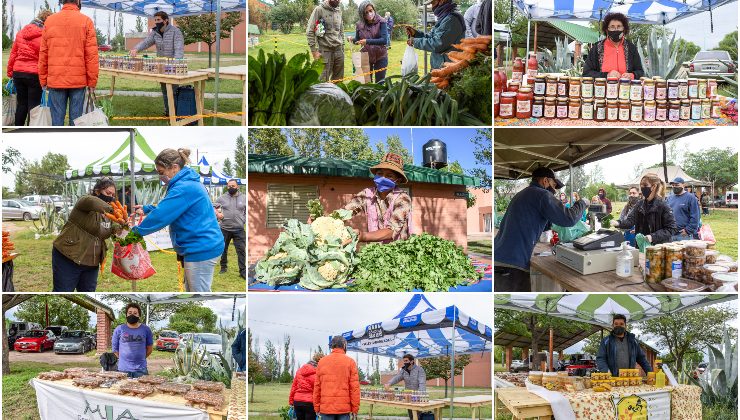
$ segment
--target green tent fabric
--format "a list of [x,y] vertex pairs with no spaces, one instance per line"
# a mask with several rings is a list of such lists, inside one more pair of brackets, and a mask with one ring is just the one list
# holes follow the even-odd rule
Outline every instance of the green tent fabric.
[[610,328],[613,314],[624,314],[628,321],[644,321],[680,311],[737,299],[737,294],[546,294],[520,293],[522,294],[496,294],[494,298],[494,308],[514,310],[544,314],[555,317],[593,324]]
[[[368,169],[377,164],[377,161],[352,160],[346,160],[331,158],[314,158],[295,156],[287,156],[248,154],[248,173],[306,175],[369,178],[373,177]],[[404,165],[404,172],[410,182],[430,183],[460,185],[475,187],[480,185],[480,180],[476,178],[429,168],[410,165]]]
[[590,27],[577,24],[561,20],[552,20],[547,22],[547,24],[551,25],[565,34],[570,38],[585,44],[589,44],[597,42],[600,36],[599,32]]

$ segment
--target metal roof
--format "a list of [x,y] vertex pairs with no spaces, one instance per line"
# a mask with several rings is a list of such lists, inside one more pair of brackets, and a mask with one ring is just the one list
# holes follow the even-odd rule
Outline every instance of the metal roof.
[[[339,177],[372,178],[369,168],[377,164],[377,161],[352,160],[346,160],[331,158],[315,158],[296,156],[288,156],[248,154],[248,173],[255,173],[312,176],[332,176]],[[445,184],[476,187],[480,185],[480,180],[476,178],[419,166],[409,165],[404,165],[404,172],[410,182]]]
[[[553,330],[553,351],[562,351],[576,344],[585,339],[594,333],[599,331],[601,328],[595,325],[589,325],[587,329],[581,330],[577,332],[566,335],[558,330]],[[508,332],[503,330],[499,330],[494,333],[493,338],[493,344],[499,346],[506,347],[531,348],[531,337],[527,337],[517,334]],[[544,334],[537,343],[540,350],[549,349],[549,334]]]

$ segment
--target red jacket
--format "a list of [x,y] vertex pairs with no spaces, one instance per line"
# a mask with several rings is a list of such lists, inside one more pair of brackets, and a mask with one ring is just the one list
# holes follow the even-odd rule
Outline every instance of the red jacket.
[[59,89],[67,89],[89,87],[96,87],[99,71],[97,38],[93,22],[90,18],[80,13],[78,6],[71,3],[65,3],[61,11],[50,16],[45,21],[39,57],[39,81],[41,85]]
[[294,401],[303,402],[313,402],[313,395],[316,371],[316,368],[313,364],[309,363],[301,367],[295,374],[289,396],[289,405],[293,405]]
[[38,65],[43,25],[40,21],[36,20],[27,25],[17,34],[10,53],[7,68],[7,77],[13,78],[13,71],[38,74]]
[[346,355],[344,350],[335,347],[330,354],[322,358],[318,363],[313,396],[313,403],[316,413],[327,414],[337,414],[358,413],[360,404],[360,394],[358,370],[355,361]]

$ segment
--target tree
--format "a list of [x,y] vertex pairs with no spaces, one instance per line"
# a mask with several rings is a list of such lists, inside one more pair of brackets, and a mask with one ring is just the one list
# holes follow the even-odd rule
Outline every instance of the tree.
[[488,174],[487,170],[490,169],[493,163],[492,156],[492,129],[478,129],[476,136],[470,139],[474,146],[474,152],[473,152],[476,164],[482,166],[482,167],[471,169],[469,174],[481,180],[481,186],[487,193],[492,187],[492,176]]
[[329,157],[341,159],[372,159],[372,152],[369,145],[369,139],[367,135],[362,129],[352,128],[337,128],[333,129],[317,128],[309,128],[307,129],[288,129],[286,133],[291,147],[295,150],[297,155],[307,157]]
[[261,31],[265,31],[269,28],[269,24],[268,13],[264,10],[266,9],[263,3],[258,0],[248,0],[248,11],[249,23],[257,25]]
[[251,154],[262,154],[293,156],[295,153],[288,144],[288,140],[285,130],[278,128],[264,128],[256,130],[249,130],[248,135],[248,152]]
[[582,352],[588,354],[595,356],[597,355],[600,346],[602,334],[601,332],[596,332],[585,339],[585,343],[582,349]]
[[265,351],[262,357],[262,363],[264,367],[264,375],[268,382],[276,381],[279,377],[280,371],[280,363],[277,350],[274,344],[268,339],[265,344]]
[[283,366],[281,374],[279,380],[280,383],[291,383],[292,379],[290,364],[290,343],[291,339],[289,335],[285,334],[283,346],[284,346],[283,357]]
[[401,156],[405,164],[413,164],[413,160],[410,152],[403,144],[399,136],[397,135],[389,135],[386,139],[385,143],[376,143],[376,150],[371,160],[380,160],[384,157],[386,153],[394,153]]
[[217,316],[212,309],[206,306],[202,306],[202,302],[189,302],[184,304],[176,310],[169,319],[168,328],[177,331],[181,333],[186,332],[214,333],[216,326]]
[[247,339],[248,349],[248,378],[249,382],[255,384],[259,384],[265,382],[265,378],[263,372],[264,368],[260,362],[259,357],[259,353],[254,351],[253,343],[253,339],[251,329],[248,329]]
[[[209,55],[208,66],[212,68],[212,45],[217,41],[215,12],[201,15],[187,16],[179,17],[177,23],[178,28],[182,31],[185,43],[188,44],[199,42],[205,42],[208,46],[208,51]],[[228,38],[234,28],[242,22],[242,18],[240,12],[229,12],[224,14],[221,20],[221,28],[220,39]]]
[[701,51],[701,47],[694,43],[686,40],[682,38],[679,38],[675,40],[678,51],[684,51],[686,56],[693,58],[697,52]]
[[64,171],[70,168],[66,155],[48,152],[41,160],[30,163],[23,158],[20,163],[20,168],[15,174],[15,190],[21,196],[32,194],[58,194],[64,189]]
[[140,33],[145,32],[145,28],[144,21],[141,16],[137,16],[135,26],[135,32]]
[[223,170],[224,174],[231,176],[235,176],[233,174],[233,170],[232,166],[231,161],[228,157],[224,160],[223,165]]
[[[38,296],[25,301],[18,305],[14,316],[21,321],[38,323],[43,326],[54,325],[65,325],[71,330],[89,330],[90,312],[86,309],[61,296],[53,295],[38,295]],[[49,323],[46,322],[46,306],[48,302],[48,307]]]
[[395,359],[391,358],[389,358],[389,363],[388,370],[390,371],[394,371],[396,368],[396,364]]
[[[451,359],[448,355],[443,357],[429,358],[419,360],[419,364],[425,371],[427,380],[432,379],[443,379],[445,383],[445,398],[447,398],[447,393],[448,381],[452,378]],[[454,376],[461,375],[464,369],[470,362],[470,355],[455,356],[455,361]]]
[[646,321],[634,323],[633,328],[639,329],[642,333],[657,337],[657,347],[668,349],[668,354],[672,356],[675,361],[676,369],[680,370],[683,366],[683,359],[687,353],[704,350],[709,345],[715,345],[722,342],[723,328],[729,328],[732,335],[737,335],[737,330],[728,325],[737,317],[737,310],[727,307],[710,306],[702,308],[688,310],[677,313],[672,313]]
[[[406,33],[404,29],[400,24],[410,24],[416,26],[417,22],[418,12],[413,2],[406,0],[377,0],[375,3],[377,13],[381,16],[385,16],[385,12],[390,12],[395,24],[392,36],[392,38],[398,40],[406,38]],[[356,22],[359,17],[358,16],[355,20],[347,22],[345,20],[345,25]],[[358,10],[356,6],[354,10]]]
[[21,162],[22,157],[19,151],[13,147],[7,146],[2,154],[2,173],[9,173],[11,170],[11,166],[15,166]]
[[723,148],[712,147],[695,153],[689,152],[686,156],[684,163],[684,169],[688,175],[698,179],[713,182],[716,187],[727,187],[738,183],[738,153],[731,148]]
[[235,176],[239,178],[246,178],[246,148],[243,135],[240,134],[236,140],[235,157],[234,155]]
[[8,23],[7,6],[7,2],[3,1],[2,4],[2,45],[9,49],[12,44],[13,40],[8,36]]
[[105,36],[102,31],[98,28],[96,28],[96,36],[98,45],[102,45],[106,43],[106,39]]
[[[145,312],[142,314],[142,322],[146,322],[151,324],[163,321],[169,318],[177,310],[182,307],[186,303],[172,303],[174,304],[160,305],[150,305],[149,310],[149,317],[147,322],[146,318],[146,308],[143,304],[141,309]],[[124,307],[129,303],[134,301],[127,294],[106,294],[101,296],[101,300],[108,303],[120,303]],[[125,321],[125,315],[123,307],[120,312],[122,315],[118,317]]]
[[280,28],[281,32],[285,34],[290,34],[292,31],[295,24],[301,21],[300,18],[303,14],[301,6],[296,3],[282,3],[274,6],[269,13],[269,19]]
[[718,45],[717,50],[721,50],[728,51],[733,61],[738,61],[738,31],[736,30],[730,33],[729,33],[720,41]]

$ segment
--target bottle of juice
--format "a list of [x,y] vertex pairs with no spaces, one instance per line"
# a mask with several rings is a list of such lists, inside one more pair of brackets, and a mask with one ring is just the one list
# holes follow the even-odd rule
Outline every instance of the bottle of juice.
[[657,371],[656,373],[655,380],[655,384],[656,388],[661,388],[665,387],[666,381],[666,377],[664,371],[663,373],[662,365],[662,361],[658,360],[656,360]]

